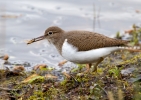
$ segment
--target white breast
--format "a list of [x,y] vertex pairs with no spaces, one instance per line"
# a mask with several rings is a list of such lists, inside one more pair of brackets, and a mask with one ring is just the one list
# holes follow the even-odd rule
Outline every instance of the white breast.
[[78,51],[77,47],[75,47],[67,42],[67,39],[65,39],[65,40],[62,47],[62,55],[66,60],[76,63],[84,64],[88,63],[92,63],[96,61],[101,57],[105,57],[111,53],[112,52],[122,49],[123,48],[115,47],[107,47],[96,49],[91,50],[87,51]]

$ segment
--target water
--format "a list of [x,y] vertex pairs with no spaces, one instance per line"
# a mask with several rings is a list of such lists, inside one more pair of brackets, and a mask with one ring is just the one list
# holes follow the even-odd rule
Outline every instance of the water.
[[[26,40],[34,38],[44,34],[44,30],[50,26],[56,25],[67,31],[70,30],[84,30],[93,31],[94,14],[96,18],[95,25],[96,25],[94,31],[95,31],[108,36],[114,36],[117,31],[121,31],[122,32],[127,29],[131,28],[132,24],[140,24],[141,19],[141,0],[120,0],[116,1],[110,0],[61,0],[29,0],[11,0],[13,1],[7,0],[1,0],[0,3],[0,16],[0,20],[2,23],[0,30],[1,35],[6,34],[3,36],[1,36],[5,42],[0,51],[7,53],[10,57],[9,61],[12,63],[30,63],[31,66],[41,63],[45,63],[50,66],[58,68],[58,62],[62,61],[63,59],[58,53],[55,48],[46,41],[42,41],[29,45],[26,44]],[[136,11],[136,9],[140,11],[138,14]]]

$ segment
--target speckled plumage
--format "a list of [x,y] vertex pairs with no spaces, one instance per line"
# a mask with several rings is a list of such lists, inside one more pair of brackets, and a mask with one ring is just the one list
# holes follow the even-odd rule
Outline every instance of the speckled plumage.
[[63,45],[65,39],[67,39],[68,43],[69,43],[78,48],[78,51],[86,51],[90,50],[95,49],[106,47],[121,46],[126,45],[127,41],[121,40],[110,38],[101,34],[96,33],[87,31],[65,31],[60,28],[56,26],[52,26],[54,27],[50,27],[45,31],[45,35],[48,35],[48,32],[51,31],[53,32],[53,34],[49,36],[46,37],[49,41],[55,45],[57,49],[60,53],[61,54],[62,45]]

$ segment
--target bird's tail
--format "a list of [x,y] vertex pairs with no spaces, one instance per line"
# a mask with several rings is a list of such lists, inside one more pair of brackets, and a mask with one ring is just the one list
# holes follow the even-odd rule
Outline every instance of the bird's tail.
[[123,49],[121,50],[126,50],[134,52],[141,52],[141,47],[139,46],[119,46],[119,48]]

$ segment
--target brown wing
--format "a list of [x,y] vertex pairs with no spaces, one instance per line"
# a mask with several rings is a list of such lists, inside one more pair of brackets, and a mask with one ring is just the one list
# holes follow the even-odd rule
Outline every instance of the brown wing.
[[[127,41],[121,40],[110,38],[101,34],[91,32],[85,31],[69,31],[71,32],[67,32],[66,35],[68,40],[68,44],[69,43],[79,48],[77,49],[80,51],[85,51],[89,50],[94,49],[105,47],[117,46],[121,46],[126,44],[129,42]],[[74,34],[76,35],[73,35]]]

